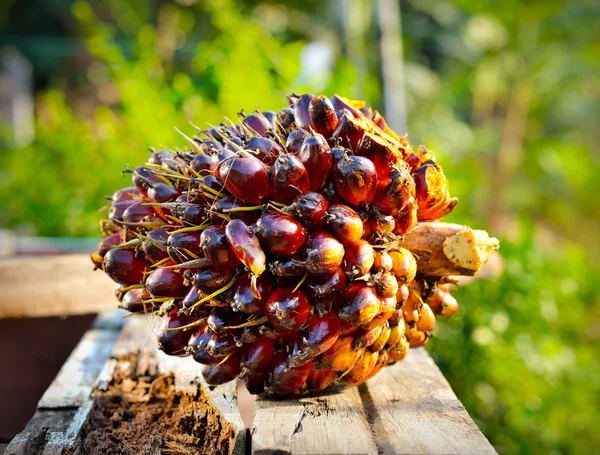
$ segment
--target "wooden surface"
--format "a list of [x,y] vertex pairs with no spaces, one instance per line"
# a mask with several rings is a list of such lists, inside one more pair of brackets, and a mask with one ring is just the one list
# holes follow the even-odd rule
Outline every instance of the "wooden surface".
[[0,318],[58,316],[94,313],[116,308],[114,292],[115,286],[111,279],[99,270],[95,271],[88,255],[78,254],[68,254],[70,255],[13,257],[0,260]]

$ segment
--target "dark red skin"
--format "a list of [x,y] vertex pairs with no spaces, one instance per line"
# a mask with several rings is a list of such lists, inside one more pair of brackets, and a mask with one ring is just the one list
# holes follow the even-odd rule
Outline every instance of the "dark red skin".
[[208,152],[209,153],[203,153],[196,155],[190,163],[190,168],[196,172],[201,175],[205,175],[214,172],[214,163],[212,157],[212,153]]
[[263,111],[262,114],[267,121],[268,121],[271,126],[275,125],[274,124],[275,117],[277,113],[275,111],[271,111],[270,110],[266,111]]
[[225,226],[210,226],[201,233],[200,240],[200,245],[205,256],[217,269],[225,269],[227,270],[236,267],[242,263],[233,252],[226,238],[225,230]]
[[133,205],[138,203],[138,201],[131,199],[126,200],[122,200],[118,202],[115,202],[112,204],[108,214],[109,220],[116,225],[120,225],[124,220],[124,214],[127,208]]
[[155,175],[155,171],[153,169],[143,166],[139,166],[133,171],[132,176],[132,181],[133,185],[139,190],[142,195],[147,195],[149,189],[155,184],[160,183],[164,183],[162,179]]
[[140,312],[148,312],[152,311],[152,303],[143,303],[143,301],[151,298],[150,293],[146,290],[142,288],[138,288],[136,289],[132,289],[128,291],[124,294],[120,303],[118,307],[133,313]]
[[213,203],[210,208],[210,220],[212,224],[219,225],[224,225],[228,222],[217,215],[217,213],[226,214],[231,219],[238,219],[249,225],[255,223],[258,219],[259,215],[259,211],[240,211],[224,212],[228,209],[251,206],[253,204],[248,204],[238,200],[234,196],[229,196],[218,200]]
[[218,174],[220,179],[231,194],[247,203],[256,204],[260,204],[262,200],[269,196],[270,192],[269,176],[264,164],[258,159],[253,157],[247,157],[235,156],[227,159],[219,166]]
[[302,277],[306,272],[306,268],[300,256],[292,256],[294,257],[281,258],[271,263],[270,268],[272,274],[281,279],[293,279]]
[[209,386],[217,386],[231,381],[237,377],[240,373],[240,355],[239,351],[236,351],[223,362],[215,365],[202,365],[201,370],[203,378]]
[[193,284],[200,290],[210,292],[221,288],[229,282],[231,278],[231,271],[227,270],[219,269],[212,267],[203,270],[195,274]]
[[372,205],[372,207],[386,215],[395,215],[407,205],[411,198],[415,197],[415,183],[407,169],[403,167],[398,167],[392,169],[384,181],[380,181]]
[[255,297],[251,288],[251,274],[243,274],[235,283],[233,295],[231,302],[232,308],[246,314],[262,314],[264,311],[264,306],[273,289],[274,283],[273,279],[269,273],[264,273],[257,279],[256,286],[260,295],[260,298]]
[[291,154],[297,154],[300,150],[305,139],[308,134],[308,131],[301,129],[296,129],[292,131],[288,135],[286,142],[286,150]]
[[243,376],[244,383],[248,391],[252,394],[259,395],[263,393],[265,388],[265,384],[267,376],[267,371],[261,371],[256,373],[248,374]]
[[394,146],[383,139],[370,133],[366,132],[363,136],[355,153],[360,156],[364,156],[372,161],[377,171],[377,176],[380,180],[386,178],[393,168],[392,166],[400,163],[402,157],[394,150]]
[[196,286],[192,286],[184,298],[182,302],[182,307],[187,309],[200,300],[202,297],[200,293],[198,288]]
[[296,290],[292,287],[280,287],[272,292],[265,306],[265,313],[270,322],[275,328],[280,330],[295,331],[301,328],[308,320],[310,313],[310,306],[306,296],[301,290]]
[[297,252],[302,246],[307,236],[307,230],[297,221],[293,217],[276,212],[262,215],[257,222],[254,231],[257,235],[264,249],[274,256],[290,256]]
[[169,151],[165,150],[159,150],[153,152],[148,160],[148,163],[159,165],[162,165],[164,161],[166,161],[173,160],[174,156]]
[[123,216],[123,221],[126,223],[139,223],[143,221],[146,217],[152,216],[156,214],[155,210],[145,202],[136,202],[125,209]]
[[412,230],[416,225],[418,221],[418,210],[416,201],[412,197],[403,209],[398,212],[394,217],[395,225],[393,233],[401,236],[406,234]]
[[310,187],[310,180],[307,170],[298,157],[290,154],[283,154],[276,159],[273,165],[270,184],[272,199],[277,202],[287,204],[291,202],[300,194],[307,192]]
[[279,353],[274,356],[270,366],[271,371],[268,377],[267,387],[272,392],[279,395],[293,395],[298,389],[304,385],[312,368],[312,363],[308,363],[300,367],[294,368],[290,368],[287,362],[285,353]]
[[183,211],[179,216],[183,222],[187,226],[197,226],[202,224],[206,221],[207,217],[206,211],[201,205],[191,204],[186,206]]
[[296,127],[308,130],[311,127],[313,127],[313,123],[311,117],[309,113],[309,108],[311,101],[315,96],[311,94],[303,94],[298,98],[294,104],[294,112]]
[[183,356],[187,355],[186,350],[189,340],[194,331],[194,328],[178,330],[165,330],[167,329],[178,328],[192,323],[196,320],[185,315],[178,316],[176,310],[171,313],[171,314],[163,316],[161,326],[158,335],[158,348],[169,355],[178,356]]
[[151,240],[143,240],[142,243],[141,249],[146,259],[151,263],[155,263],[168,257],[167,248],[166,243],[171,231],[175,229],[172,227],[166,227],[153,230],[147,232],[146,235]]
[[[213,175],[205,175],[200,181],[199,190],[210,195],[211,196],[204,195],[202,196],[204,201],[211,203],[215,202],[214,196],[216,196],[215,192],[220,196],[230,196],[230,194],[223,185],[222,181]],[[208,190],[206,187],[212,189],[213,191]]]
[[266,256],[260,245],[258,238],[251,232],[248,226],[242,220],[231,220],[226,227],[226,237],[234,253],[243,264],[253,273],[257,276],[260,276],[266,268]]
[[329,99],[324,96],[320,95],[314,97],[311,101],[308,109],[312,124],[315,131],[323,136],[327,139],[329,139],[337,127],[338,121],[335,108]]
[[157,268],[146,277],[145,284],[146,289],[155,297],[165,297],[184,298],[188,291],[188,287],[184,283],[184,277],[174,269],[161,268]]
[[264,163],[268,165],[272,165],[276,158],[285,151],[283,149],[278,143],[271,139],[254,135],[247,143],[245,148],[253,152],[257,152],[259,153],[255,156]]
[[307,241],[307,247],[306,268],[309,273],[315,275],[328,276],[334,273],[340,267],[345,253],[343,245],[329,233],[325,231],[319,231],[310,235]]
[[[228,159],[236,156],[237,149],[229,143],[227,143],[226,148],[220,149],[217,153],[213,153],[211,157],[212,162],[211,167],[213,170],[212,174],[218,177],[220,168],[223,163]],[[242,143],[241,139],[237,138],[232,138],[231,141],[235,143],[241,148]]]
[[369,159],[362,157],[345,155],[338,163],[333,172],[334,183],[339,194],[346,202],[353,206],[359,206],[373,201],[377,188],[377,173],[374,165]]
[[127,187],[116,191],[109,199],[114,203],[119,202],[127,200],[135,200],[139,199],[142,195],[140,191],[134,186],[130,186],[132,187]]
[[222,357],[226,355],[230,354],[236,350],[236,344],[233,335],[227,332],[222,333],[218,334],[213,333],[207,345],[207,351],[212,355],[216,357]]
[[154,202],[158,203],[162,203],[174,201],[182,194],[175,186],[164,183],[158,183],[153,186],[148,192],[148,197]]
[[263,335],[255,343],[244,345],[242,349],[242,356],[241,363],[242,369],[248,372],[255,373],[264,370],[269,364],[273,357],[274,353],[275,341]]
[[214,356],[208,352],[208,345],[214,335],[205,325],[195,331],[190,337],[186,351],[187,353],[191,354],[196,362],[207,365],[217,364],[222,360],[222,356],[220,357]]
[[350,153],[348,149],[346,149],[342,147],[335,146],[331,148],[332,160],[332,166],[335,166],[346,154]]
[[293,350],[288,359],[288,364],[293,367],[302,365],[310,361],[318,355],[328,350],[335,342],[339,335],[340,327],[340,323],[339,319],[335,313],[331,311],[321,317],[317,312],[310,318],[305,328],[299,331]]
[[290,205],[285,207],[284,210],[291,214],[295,218],[307,229],[311,232],[322,229],[324,225],[324,220],[326,212],[329,207],[327,200],[319,193],[315,192],[307,192],[296,197]]
[[337,313],[339,318],[357,327],[370,321],[379,313],[380,303],[375,289],[364,283],[353,283],[337,298]]
[[354,118],[347,113],[343,113],[339,119],[338,125],[332,136],[332,140],[341,139],[340,145],[351,149],[356,151],[364,133],[371,127],[358,118]]
[[330,207],[325,217],[326,223],[325,223],[327,231],[331,233],[335,237],[346,247],[356,243],[362,237],[363,231],[363,223],[359,214],[351,208],[342,204],[335,204]]
[[332,157],[330,148],[325,138],[320,134],[310,134],[306,137],[298,154],[299,159],[301,160],[308,173],[310,181],[310,190],[315,191],[320,188],[328,177],[332,166]]
[[347,281],[346,276],[342,268],[338,268],[331,276],[319,276],[309,275],[303,286],[303,288],[310,298],[320,302],[326,302],[336,298],[340,294],[343,292],[346,287]]
[[222,333],[226,332],[233,333],[232,329],[228,329],[228,327],[237,326],[243,323],[242,316],[238,313],[231,312],[229,309],[221,307],[216,307],[212,309],[210,314],[207,319],[207,324],[211,331],[215,333]]
[[[186,262],[204,255],[200,246],[200,239],[201,231],[191,231],[189,232],[178,233],[169,235],[167,242],[167,251],[171,259],[177,263]],[[192,256],[183,250],[187,250],[195,256]]]
[[112,250],[112,247],[118,245],[122,243],[121,236],[120,232],[111,235],[103,239],[98,245],[97,249],[97,253],[102,257],[104,257],[108,251]]
[[290,107],[286,107],[288,108],[281,109],[276,115],[275,119],[273,123],[275,129],[278,133],[288,135],[291,131],[292,126],[295,122],[294,110]]
[[258,113],[253,113],[246,116],[242,121],[243,124],[252,131],[264,137],[267,130],[272,128],[272,126],[264,116]]
[[345,272],[350,279],[358,278],[367,274],[371,269],[374,263],[375,251],[368,241],[362,239],[346,249],[342,267]]
[[119,248],[114,248],[107,252],[103,261],[103,269],[110,278],[117,283],[126,286],[128,286],[141,283],[144,279],[144,272],[149,264],[146,261],[137,257],[135,251],[131,249]]

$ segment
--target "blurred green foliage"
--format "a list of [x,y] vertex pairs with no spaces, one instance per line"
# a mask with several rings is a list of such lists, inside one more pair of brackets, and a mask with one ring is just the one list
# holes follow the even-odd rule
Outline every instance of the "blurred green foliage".
[[[485,228],[501,239],[504,273],[497,280],[477,282],[456,292],[462,308],[453,319],[440,321],[429,349],[469,411],[500,453],[598,453],[600,435],[594,429],[600,395],[600,294],[598,290],[600,247],[599,163],[600,79],[598,4],[590,0],[490,2],[486,1],[402,0],[409,129],[412,141],[426,143],[436,154],[461,202],[448,220]],[[172,126],[191,132],[188,121],[201,125],[220,122],[224,115],[234,119],[240,108],[276,109],[282,105],[286,94],[305,90],[363,96],[376,105],[380,100],[378,33],[372,14],[373,1],[354,2],[354,17],[362,17],[369,27],[344,29],[346,12],[337,2],[289,2],[286,7],[270,2],[207,1],[190,7],[168,1],[152,12],[143,2],[111,0],[95,4],[77,0],[71,9],[92,60],[83,76],[91,91],[82,103],[57,82],[39,96],[35,142],[25,147],[13,147],[0,153],[1,224],[41,235],[96,235],[102,197],[129,182],[119,174],[124,163],[134,166],[146,160],[148,146],[186,146]],[[331,67],[318,76],[307,74],[301,63],[310,42],[327,42],[334,53]]]

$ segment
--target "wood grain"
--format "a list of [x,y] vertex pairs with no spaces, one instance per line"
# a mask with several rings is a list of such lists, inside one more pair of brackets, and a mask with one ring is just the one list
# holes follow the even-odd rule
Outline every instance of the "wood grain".
[[495,450],[480,431],[456,396],[438,368],[424,349],[411,349],[407,357],[393,366],[384,368],[380,373],[359,388],[381,454],[496,454]]
[[263,398],[257,399],[252,434],[252,454],[278,453],[301,454],[377,454],[377,447],[370,429],[357,388],[346,388],[313,397],[307,397],[291,400],[282,400]]
[[0,301],[0,318],[23,317],[64,316],[70,315],[95,313],[116,308],[117,302],[114,295],[115,286],[111,279],[101,271],[94,271],[89,256],[81,254],[70,254],[53,256],[33,256],[13,257],[0,260],[0,293],[3,297]]

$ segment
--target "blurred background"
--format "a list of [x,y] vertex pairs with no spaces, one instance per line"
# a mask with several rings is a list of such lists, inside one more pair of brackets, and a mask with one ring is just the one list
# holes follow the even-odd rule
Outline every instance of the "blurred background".
[[246,1],[148,0],[0,0],[0,223],[3,254],[39,249],[82,250],[94,248],[105,197],[130,181],[121,175],[124,164],[135,166],[144,162],[150,145],[185,146],[173,125],[192,133],[190,124],[219,123],[224,115],[234,119],[240,108],[276,109],[284,105],[287,93],[307,91],[365,99],[388,116],[388,123],[400,133],[408,132],[412,144],[425,143],[434,153],[451,181],[451,193],[461,201],[447,220],[483,228],[500,239],[504,266],[501,277],[468,285],[456,293],[462,308],[455,317],[439,324],[429,349],[464,405],[500,453],[599,453],[600,348],[600,145],[600,3],[594,0],[517,0],[506,2],[467,0]]

